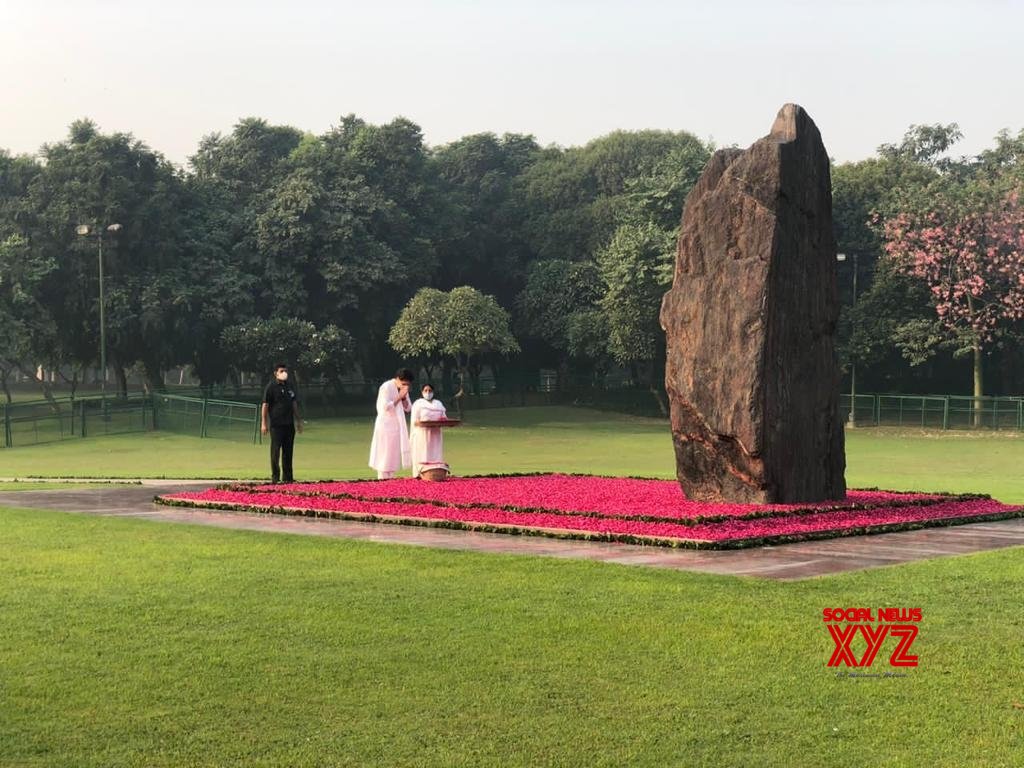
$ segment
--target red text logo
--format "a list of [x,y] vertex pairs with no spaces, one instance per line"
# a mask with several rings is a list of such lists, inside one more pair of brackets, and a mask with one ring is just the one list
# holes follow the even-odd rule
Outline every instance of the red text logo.
[[[880,608],[874,612],[869,608],[824,608],[823,619],[834,642],[834,649],[826,666],[870,667],[875,661],[883,647],[891,648],[889,662],[892,667],[918,667],[918,657],[910,653],[913,644],[918,635],[921,616],[921,608]],[[855,645],[860,653],[854,650]]]

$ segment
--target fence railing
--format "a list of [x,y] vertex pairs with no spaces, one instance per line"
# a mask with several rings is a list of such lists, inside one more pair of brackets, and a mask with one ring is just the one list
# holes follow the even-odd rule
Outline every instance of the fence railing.
[[62,441],[76,438],[141,432],[158,429],[203,437],[250,440],[255,443],[260,441],[259,405],[211,399],[158,394],[121,397],[90,396],[81,398],[59,398],[0,404],[0,447],[9,448]]
[[[123,397],[94,396],[0,403],[0,447],[9,448],[94,436],[160,430],[203,437],[261,442],[259,403],[245,402],[161,393]],[[977,429],[1024,431],[1024,397],[981,397],[941,395],[857,394],[851,405],[851,395],[840,395],[840,410],[847,422],[859,426],[890,426],[948,430]],[[530,405],[575,405],[658,417],[665,402],[649,390],[636,389],[608,390],[593,389],[577,392],[496,392],[486,395],[468,395],[463,402],[465,410]],[[372,402],[332,404],[322,394],[319,402],[302,401],[303,415],[335,416],[372,414]]]
[[119,434],[153,429],[153,412],[151,399],[147,396],[139,395],[125,398],[106,397],[62,398],[16,402],[0,405],[0,419],[3,425],[2,446],[6,448],[59,441],[89,436]]
[[[853,423],[860,426],[896,426],[954,430],[961,429],[1024,430],[1024,397],[927,395],[872,394],[856,394]],[[571,405],[663,418],[667,401],[663,393],[656,389],[636,387],[609,389],[593,387],[579,387],[551,392],[510,388],[496,389],[487,394],[466,394],[461,404],[465,411],[522,406]],[[360,398],[347,398],[339,402],[325,390],[312,388],[301,392],[301,408],[304,415],[320,417],[372,416],[373,404],[370,394]],[[243,408],[253,408],[254,430],[258,438],[258,405],[247,406],[234,401],[206,399],[212,409],[216,403],[232,403],[238,410],[229,415],[244,425],[246,417]],[[851,409],[850,394],[840,395],[840,410],[847,422]],[[262,394],[261,390],[245,390],[241,396],[256,403]],[[199,416],[194,414],[192,424],[181,430],[193,434],[199,430]],[[449,393],[444,404],[452,411],[456,405]],[[236,425],[231,435],[238,435],[243,428]],[[203,398],[191,397],[192,402],[201,402]],[[375,386],[367,385],[367,391],[375,391]]]
[[1024,397],[923,395],[857,394],[851,410],[851,395],[843,394],[840,399],[840,411],[848,416],[847,421],[858,426],[908,426],[949,430],[958,429],[1024,430]]
[[260,406],[256,404],[214,399],[164,394],[153,395],[154,422],[157,429],[206,437],[233,439],[249,439],[255,443],[261,441],[260,426]]

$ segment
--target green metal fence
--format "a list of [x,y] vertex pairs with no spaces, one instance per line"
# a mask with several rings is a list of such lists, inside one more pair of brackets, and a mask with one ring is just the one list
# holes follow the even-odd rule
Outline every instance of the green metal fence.
[[260,406],[256,404],[214,399],[164,394],[153,395],[154,419],[157,429],[205,437],[233,439],[248,439],[255,443],[261,441],[260,428]]
[[[858,426],[901,426],[942,429],[1024,430],[1024,397],[1001,397],[987,396],[976,398],[971,396],[858,394],[855,399],[852,422]],[[840,399],[840,409],[845,414],[851,414],[851,396],[845,393]]]
[[81,426],[75,423],[74,403],[69,398],[51,402],[42,399],[3,405],[4,447],[10,447],[57,441],[77,436]]
[[[11,448],[84,437],[161,430],[202,437],[261,442],[259,397],[254,391],[252,403],[175,394],[131,395],[127,398],[94,396],[0,403],[0,447]],[[979,429],[1024,431],[1024,397],[981,397],[937,395],[858,394],[853,403],[852,422],[858,426],[889,426],[934,429]],[[469,411],[492,407],[565,404],[658,416],[664,402],[649,390],[631,388],[619,390],[582,390],[575,392],[500,392],[464,398],[463,407]],[[302,401],[303,414],[320,416],[361,415],[372,417],[373,402],[347,402],[333,406],[321,391],[319,403],[316,396]],[[840,398],[840,409],[850,423],[851,396],[843,393]],[[451,410],[455,403],[446,401]]]
[[204,437],[247,440],[255,443],[260,441],[259,408],[257,404],[159,394],[122,397],[108,397],[60,398],[0,404],[0,447],[11,448],[78,438],[149,431],[158,429]]
[[2,446],[7,448],[60,441],[75,438],[143,431],[153,428],[151,399],[142,395],[125,398],[108,397],[62,398],[16,402],[0,406],[0,418],[3,424]]
[[146,431],[153,428],[153,412],[151,399],[145,395],[132,398],[106,398],[79,400],[76,404],[79,418],[77,423],[80,437],[88,437]]

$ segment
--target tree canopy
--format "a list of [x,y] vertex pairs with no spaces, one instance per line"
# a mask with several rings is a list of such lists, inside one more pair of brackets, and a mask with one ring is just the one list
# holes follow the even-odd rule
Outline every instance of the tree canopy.
[[[684,201],[715,148],[684,131],[617,131],[577,147],[540,146],[531,135],[479,133],[431,148],[414,122],[401,117],[378,126],[349,114],[321,135],[249,116],[229,132],[204,137],[184,169],[128,133],[105,133],[88,119],[72,123],[64,140],[43,146],[37,157],[16,157],[0,150],[0,320],[8,331],[0,345],[0,385],[15,371],[34,377],[38,367],[57,372],[73,386],[96,376],[99,354],[99,260],[102,249],[108,363],[123,390],[128,370],[141,370],[155,388],[168,368],[188,364],[204,385],[236,379],[241,372],[265,372],[267,349],[283,352],[305,377],[338,383],[347,373],[372,379],[389,375],[401,361],[461,368],[478,385],[481,366],[534,379],[542,367],[599,384],[614,366],[624,367],[633,381],[657,388],[664,360],[664,339],[658,324],[659,302],[671,279],[673,252]],[[841,353],[845,364],[858,363],[861,386],[956,391],[965,379],[957,354],[974,347],[963,339],[979,334],[983,356],[999,374],[985,383],[992,391],[1014,391],[1013,371],[1023,370],[1020,316],[992,308],[1017,301],[1010,290],[1021,268],[1012,239],[1024,176],[1024,133],[1003,132],[977,157],[956,157],[960,128],[950,125],[916,125],[869,160],[833,166],[834,221],[839,251],[855,255],[839,269],[842,294]],[[858,295],[853,299],[853,265],[857,265]]]

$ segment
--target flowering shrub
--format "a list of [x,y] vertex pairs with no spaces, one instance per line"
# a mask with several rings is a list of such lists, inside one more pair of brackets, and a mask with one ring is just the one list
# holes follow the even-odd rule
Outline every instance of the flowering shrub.
[[428,502],[448,506],[489,507],[515,511],[542,511],[555,513],[609,516],[635,520],[691,522],[807,513],[834,508],[867,508],[882,505],[934,503],[950,497],[940,494],[924,494],[871,490],[850,492],[846,499],[810,505],[774,505],[687,501],[677,481],[555,474],[513,476],[453,478],[442,485],[428,485],[416,479],[404,478],[381,481],[338,481],[281,485],[234,485],[229,488],[246,492],[296,494],[397,502]]
[[[677,484],[669,481],[554,475],[489,478],[460,478],[440,485],[405,479],[374,482],[357,481],[275,486],[234,486],[162,496],[157,501],[168,504],[513,533],[703,548],[728,548],[1024,516],[1024,508],[1010,507],[987,497],[864,491],[851,492],[846,500],[814,506],[713,504],[685,501]],[[496,499],[514,502],[503,506],[494,503]]]

